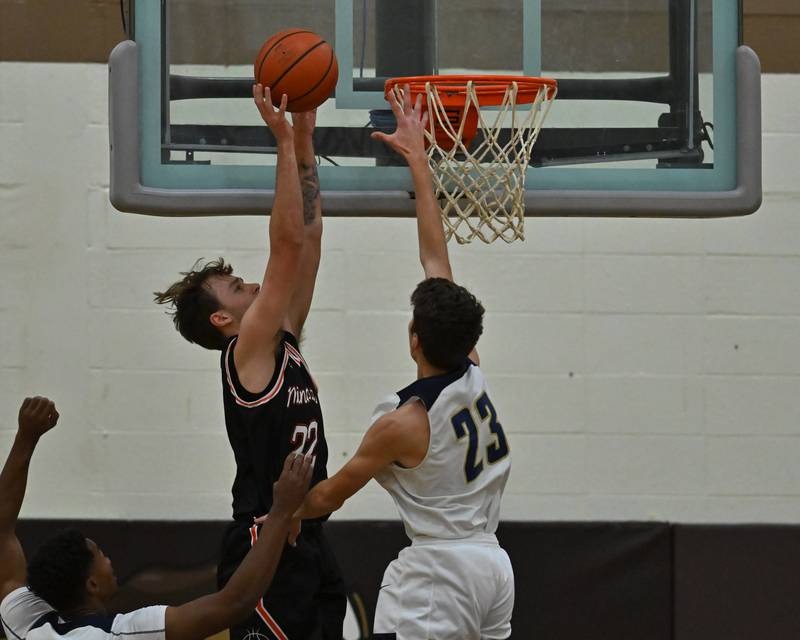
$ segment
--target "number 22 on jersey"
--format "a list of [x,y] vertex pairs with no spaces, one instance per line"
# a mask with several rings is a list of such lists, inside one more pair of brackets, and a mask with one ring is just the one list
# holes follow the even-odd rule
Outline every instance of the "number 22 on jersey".
[[313,455],[317,444],[317,439],[318,425],[316,421],[312,421],[309,425],[300,424],[295,426],[294,432],[290,443],[291,453]]
[[496,463],[508,455],[509,449],[502,425],[498,422],[496,411],[487,394],[483,393],[475,402],[474,406],[480,422],[489,421],[489,429],[492,435],[490,443],[481,449],[480,444],[479,429],[472,412],[469,408],[465,407],[453,416],[451,420],[456,436],[460,440],[467,437],[467,448],[464,466],[465,476],[468,483],[476,479],[484,469],[484,449],[485,451],[485,460],[490,464]]

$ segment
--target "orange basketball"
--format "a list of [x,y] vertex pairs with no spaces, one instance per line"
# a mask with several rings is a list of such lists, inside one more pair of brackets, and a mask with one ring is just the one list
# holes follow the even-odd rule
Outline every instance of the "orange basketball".
[[319,106],[333,93],[338,77],[338,65],[333,49],[329,43],[313,32],[302,29],[288,29],[277,33],[268,39],[260,49],[254,65],[254,75],[256,82],[270,88],[274,106],[279,106],[282,94],[286,94],[288,99],[287,110],[291,112],[309,111]]

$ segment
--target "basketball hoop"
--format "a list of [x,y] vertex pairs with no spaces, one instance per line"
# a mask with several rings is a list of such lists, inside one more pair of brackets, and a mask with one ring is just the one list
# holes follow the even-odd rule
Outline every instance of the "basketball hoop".
[[[454,237],[459,244],[470,243],[475,237],[489,244],[499,238],[507,242],[524,238],[524,204],[525,178],[533,147],[557,91],[557,83],[554,79],[519,76],[473,75],[394,77],[385,83],[385,96],[392,90],[401,99],[404,85],[409,84],[412,102],[420,95],[429,114],[428,125],[425,133],[429,163],[432,170],[437,197],[441,204],[446,238]],[[510,134],[506,140],[504,129]]]

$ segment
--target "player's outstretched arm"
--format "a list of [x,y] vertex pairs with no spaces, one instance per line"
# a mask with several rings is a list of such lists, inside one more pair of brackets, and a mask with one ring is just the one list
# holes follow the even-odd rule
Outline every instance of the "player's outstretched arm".
[[314,486],[295,515],[295,519],[305,519],[318,517],[339,509],[344,503],[378,473],[393,462],[398,462],[407,467],[415,467],[424,457],[428,449],[429,431],[427,412],[420,402],[412,402],[381,417],[367,430],[356,453],[336,474]]
[[312,137],[316,121],[316,110],[291,114],[294,132],[294,145],[302,195],[303,207],[304,241],[300,260],[297,284],[290,304],[288,316],[289,328],[295,336],[299,336],[309,312],[312,301],[321,255],[321,242],[323,226],[321,212],[320,184]]
[[28,472],[31,459],[40,437],[55,426],[59,417],[53,401],[39,396],[32,398],[26,398],[20,407],[18,419],[18,429],[8,457],[0,475],[0,601],[13,590],[25,585],[26,579],[26,558],[15,532],[18,517],[26,491]]
[[[395,132],[390,135],[379,132],[372,133],[372,137],[389,145],[405,158],[411,172],[416,195],[416,209],[420,260],[423,267],[426,278],[438,277],[453,281],[453,276],[441,216],[441,210],[435,196],[433,183],[424,145],[424,132],[428,116],[427,112],[422,112],[421,95],[412,108],[409,85],[405,85],[403,92],[403,103],[399,102],[395,92],[391,92],[388,98],[398,124]],[[478,365],[481,360],[474,348],[469,358]]]
[[387,144],[404,157],[411,171],[416,197],[416,208],[420,259],[426,278],[437,277],[453,280],[445,237],[441,219],[441,210],[436,199],[424,143],[424,132],[428,117],[428,112],[422,112],[422,96],[417,96],[416,103],[412,106],[409,86],[405,85],[401,104],[394,91],[389,94],[388,99],[397,121],[397,129],[391,136],[380,132],[373,133],[372,137]]
[[261,289],[242,319],[235,353],[236,363],[241,375],[249,379],[269,378],[272,372],[274,354],[297,282],[297,275],[303,243],[302,200],[294,147],[294,131],[285,116],[287,100],[285,94],[277,111],[273,105],[269,88],[254,84],[253,91],[255,103],[262,117],[277,140],[277,160],[275,198],[269,224],[269,241],[270,251]]
[[205,596],[178,607],[168,607],[166,611],[166,640],[202,640],[225,629],[250,615],[272,580],[284,546],[293,512],[299,507],[306,493],[312,476],[313,466],[311,458],[290,454],[285,462],[282,474],[274,486],[274,496],[273,507],[264,522],[259,538],[223,589],[217,593]]

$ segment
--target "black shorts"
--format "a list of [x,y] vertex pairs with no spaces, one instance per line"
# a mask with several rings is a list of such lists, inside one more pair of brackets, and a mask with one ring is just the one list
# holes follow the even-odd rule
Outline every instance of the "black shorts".
[[[250,618],[230,629],[231,640],[312,640],[341,640],[347,600],[346,591],[339,569],[320,523],[304,523],[295,547],[286,545],[271,585]],[[222,588],[230,578],[251,547],[254,540],[254,528],[246,522],[234,521],[228,526],[224,535],[217,575],[218,587]]]

